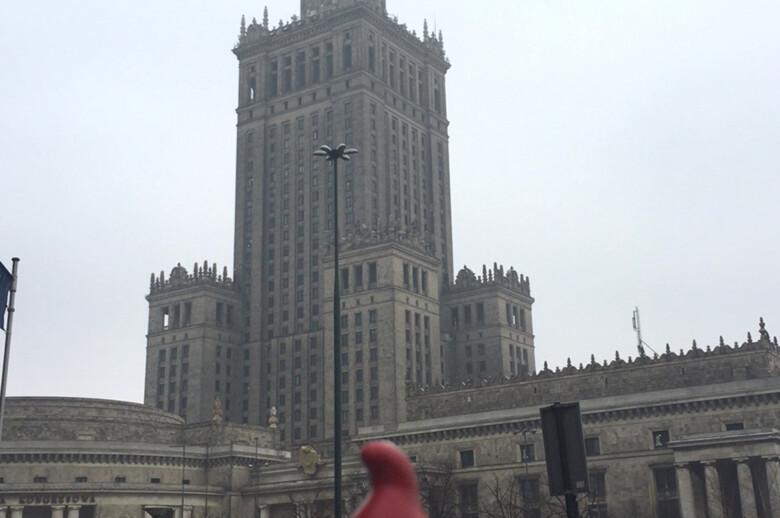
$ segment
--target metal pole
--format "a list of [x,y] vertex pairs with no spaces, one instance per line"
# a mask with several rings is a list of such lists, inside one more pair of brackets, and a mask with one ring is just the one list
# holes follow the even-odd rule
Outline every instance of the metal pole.
[[254,488],[253,487],[254,495],[254,507],[253,511],[252,516],[257,517],[258,515],[258,490],[257,486],[259,485],[259,437],[254,437],[255,445],[255,456],[252,475]]
[[206,488],[205,499],[205,518],[208,518],[209,514],[209,476],[208,478],[209,472],[209,443],[206,443],[206,452],[205,475],[205,484]]
[[180,518],[184,518],[184,513],[185,491],[185,470],[186,448],[186,444],[183,440],[182,445],[182,464],[181,487],[181,511]]
[[348,148],[342,142],[335,149],[325,145],[321,146],[313,155],[327,157],[327,160],[333,162],[334,222],[334,273],[333,292],[333,376],[334,392],[333,396],[334,404],[334,518],[341,518],[342,514],[342,445],[341,398],[341,367],[340,363],[341,351],[341,327],[340,323],[341,317],[339,251],[339,237],[338,224],[339,220],[338,197],[338,160],[350,161],[350,155],[358,153],[358,149]]
[[522,429],[524,448],[523,454],[523,458],[525,465],[525,473],[527,478],[529,472],[528,463],[529,459],[528,458],[528,445],[526,435],[527,437],[528,429]]
[[[17,275],[19,258],[15,257],[12,260],[12,284],[11,282],[8,310],[8,319],[6,327],[2,374],[2,380],[0,384],[0,443],[2,440],[3,420],[5,408],[6,389],[8,369],[10,358],[10,350],[12,331],[13,317],[15,310],[14,306],[17,280]],[[0,315],[1,320],[4,315]]]
[[340,339],[341,335],[340,287],[339,250],[339,228],[338,223],[339,219],[338,198],[338,156],[332,160],[334,171],[334,273],[334,290],[333,307],[334,313],[333,328],[334,336],[333,340],[334,360],[333,380],[334,384],[334,504],[334,518],[341,518],[342,512],[341,506],[342,494],[342,452],[341,393],[341,367],[340,363],[341,351]]

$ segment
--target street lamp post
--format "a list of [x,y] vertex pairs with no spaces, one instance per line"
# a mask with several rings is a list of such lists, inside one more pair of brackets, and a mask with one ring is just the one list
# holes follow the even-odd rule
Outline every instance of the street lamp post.
[[351,155],[358,153],[358,149],[348,148],[345,144],[341,143],[335,149],[323,144],[313,155],[323,156],[333,164],[334,221],[334,272],[333,295],[333,375],[334,391],[333,395],[334,405],[334,518],[341,518],[342,514],[342,437],[341,414],[341,387],[340,380],[341,368],[340,364],[341,352],[340,336],[341,338],[340,285],[339,281],[340,273],[339,267],[338,196],[338,159],[349,161]]
[[182,471],[181,478],[182,476],[181,485],[181,505],[180,514],[181,518],[184,518],[185,492],[185,474],[186,452],[186,443],[183,439],[182,446]]

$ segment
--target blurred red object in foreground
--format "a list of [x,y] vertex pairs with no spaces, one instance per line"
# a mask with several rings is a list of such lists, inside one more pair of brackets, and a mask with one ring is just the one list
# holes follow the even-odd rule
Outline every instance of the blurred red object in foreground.
[[418,485],[416,475],[412,464],[406,454],[391,442],[369,442],[361,451],[361,458],[369,470],[372,489],[367,499],[352,518],[427,518],[420,505]]

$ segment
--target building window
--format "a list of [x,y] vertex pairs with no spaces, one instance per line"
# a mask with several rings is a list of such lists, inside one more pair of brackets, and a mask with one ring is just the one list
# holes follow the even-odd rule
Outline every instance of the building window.
[[725,426],[725,430],[728,431],[744,430],[744,423],[742,422],[735,422],[731,423],[726,423]]
[[474,450],[463,450],[459,452],[460,456],[460,467],[472,467],[475,465],[474,460]]
[[519,503],[522,507],[523,511],[522,518],[536,518],[540,517],[540,485],[538,477],[521,477],[517,479],[517,494],[519,498]]
[[597,456],[601,454],[600,449],[600,442],[598,436],[593,438],[585,438],[585,450],[586,456]]
[[35,476],[33,482],[36,483],[46,483],[47,481],[47,477],[43,476]]
[[589,516],[600,517],[606,518],[606,496],[605,471],[591,471],[589,474],[589,484],[590,488],[589,495],[592,502],[589,507],[590,512]]
[[533,444],[524,444],[520,446],[521,452],[521,458],[522,462],[533,462],[535,459],[535,450]]
[[464,484],[459,487],[459,496],[461,507],[461,516],[464,518],[477,518],[479,514],[478,511],[478,483],[472,483]]
[[657,430],[652,432],[653,442],[653,447],[658,448],[665,447],[668,442],[670,441],[670,437],[669,430]]
[[680,518],[678,495],[676,476],[674,467],[669,466],[654,469],[654,476],[656,492],[657,506],[657,518]]
[[86,483],[88,480],[86,476],[77,476],[79,477],[75,477],[75,482],[78,483]]

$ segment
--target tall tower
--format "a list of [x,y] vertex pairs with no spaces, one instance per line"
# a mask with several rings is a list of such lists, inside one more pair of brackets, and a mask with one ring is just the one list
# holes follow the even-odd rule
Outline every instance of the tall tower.
[[249,351],[241,347],[240,319],[241,295],[234,287],[226,268],[219,274],[216,266],[204,262],[202,266],[195,264],[191,274],[180,264],[172,269],[167,279],[162,271],[159,276],[152,275],[148,299],[149,307],[145,392],[144,403],[179,414],[190,422],[208,421],[212,419],[215,403],[224,407],[226,420],[239,420],[244,390],[242,379],[235,380],[242,360]]
[[[421,38],[386,16],[384,0],[301,0],[301,16],[271,28],[266,12],[261,23],[243,24],[234,52],[239,62],[236,183],[235,280],[243,296],[242,335],[251,352],[243,370],[250,369],[247,410],[235,419],[254,424],[265,424],[273,406],[277,410],[281,437],[290,442],[325,439],[331,387],[324,384],[332,357],[326,304],[332,299],[328,268],[334,216],[338,218],[343,239],[353,242],[365,236],[367,260],[351,254],[347,266],[352,275],[365,268],[367,290],[370,263],[387,269],[382,300],[412,305],[414,290],[398,276],[400,289],[409,289],[409,296],[391,292],[402,265],[429,275],[430,301],[414,299],[430,306],[438,297],[438,286],[451,282],[453,267],[445,77],[449,67],[441,41],[425,29]],[[340,170],[339,193],[334,192],[330,165],[312,154],[321,144],[338,145],[341,141],[361,151]],[[403,373],[393,384],[407,375],[441,377],[440,354],[417,366],[413,350],[411,364],[402,357],[390,359]],[[356,412],[344,417],[351,427],[387,422],[383,415],[366,411],[358,422]],[[427,316],[419,309],[416,316],[436,328],[434,348],[438,350],[438,307]],[[370,333],[368,309],[359,324],[351,323],[350,332]],[[387,258],[376,256],[384,240],[401,244],[387,248]],[[403,408],[388,412],[387,420],[403,420]],[[380,309],[396,316],[408,314],[391,305]],[[355,307],[372,299],[370,293],[354,297]],[[339,196],[340,214],[333,214],[333,196]],[[380,393],[404,388],[379,386]],[[351,377],[361,368],[350,365]],[[403,351],[406,347],[396,344],[393,351]],[[378,322],[391,324],[383,315]]]

